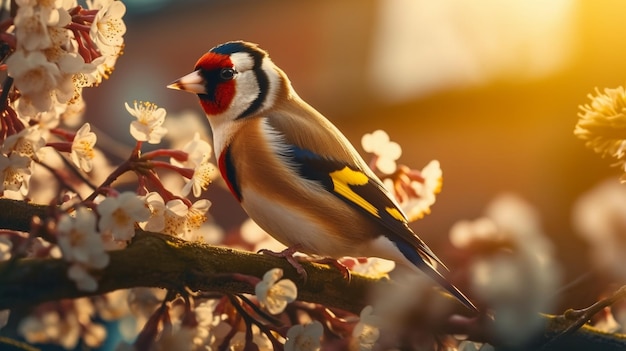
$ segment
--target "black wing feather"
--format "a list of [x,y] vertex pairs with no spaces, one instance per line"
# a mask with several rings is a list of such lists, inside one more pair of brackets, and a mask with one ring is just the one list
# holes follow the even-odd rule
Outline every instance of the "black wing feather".
[[[420,238],[416,236],[408,226],[408,222],[394,201],[387,195],[387,191],[380,182],[367,176],[367,181],[359,184],[346,184],[349,189],[376,209],[375,217],[384,226],[389,229],[389,233],[380,233],[391,239],[406,258],[417,265],[422,265],[426,256],[428,261],[433,260],[443,267],[446,267],[441,261]],[[372,209],[356,202],[337,191],[336,180],[330,175],[335,172],[343,170],[347,167],[351,171],[360,173],[366,176],[362,170],[338,161],[324,158],[308,150],[291,145],[289,151],[292,163],[296,166],[300,174],[304,178],[321,183],[325,189],[345,202],[363,212],[372,215]],[[395,210],[396,216],[392,215]]]

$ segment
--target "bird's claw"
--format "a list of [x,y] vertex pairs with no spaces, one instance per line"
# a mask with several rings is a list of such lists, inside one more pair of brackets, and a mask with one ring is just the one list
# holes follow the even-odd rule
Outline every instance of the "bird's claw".
[[346,279],[350,284],[351,280],[351,273],[348,267],[340,262],[339,260],[329,257],[323,258],[325,257],[317,259],[313,259],[312,261],[317,263],[326,264],[330,265],[338,269],[342,274],[345,280]]
[[289,264],[293,267],[303,280],[306,284],[308,278],[308,274],[304,268],[297,259],[294,255],[300,247],[300,245],[294,245],[296,246],[289,247],[279,252],[272,251],[268,249],[262,249],[257,252],[258,253],[267,255],[286,259]]
[[[282,250],[284,251],[277,252],[266,249],[262,249],[257,252],[258,253],[286,259],[289,264],[293,267],[306,284],[308,278],[308,274],[302,265],[294,255],[300,248],[300,245],[295,245]],[[313,257],[300,257],[300,259],[311,262],[330,265],[338,269],[349,284],[351,281],[351,272],[346,266],[336,259],[328,257],[317,258]]]

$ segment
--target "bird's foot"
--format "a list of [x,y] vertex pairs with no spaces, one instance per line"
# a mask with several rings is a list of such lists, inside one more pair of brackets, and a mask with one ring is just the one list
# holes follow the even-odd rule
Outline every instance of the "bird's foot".
[[310,262],[330,265],[338,269],[349,283],[351,280],[351,273],[347,266],[342,263],[338,260],[330,257],[312,257],[308,256],[300,257],[295,257],[294,254],[301,248],[301,244],[297,244],[282,250],[284,251],[277,252],[266,249],[262,249],[257,252],[258,253],[286,259],[289,264],[293,267],[302,278],[305,283],[307,282],[308,276],[307,272],[301,264],[300,261]]
[[336,268],[341,272],[343,276],[350,284],[351,280],[351,273],[348,267],[342,263],[338,260],[331,257],[322,257],[320,258],[310,258],[310,261],[317,263],[326,264],[330,265]]
[[306,282],[308,278],[307,272],[294,255],[302,245],[297,244],[287,248],[282,251],[278,252],[273,251],[266,249],[262,249],[257,252],[258,253],[267,255],[286,259],[289,264],[293,267],[302,278]]

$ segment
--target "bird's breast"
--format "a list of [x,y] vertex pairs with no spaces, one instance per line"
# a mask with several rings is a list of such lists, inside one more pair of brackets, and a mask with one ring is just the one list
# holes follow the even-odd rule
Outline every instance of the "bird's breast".
[[323,223],[311,218],[306,212],[302,212],[300,208],[288,202],[281,201],[274,196],[270,196],[256,191],[245,189],[244,194],[243,207],[250,217],[262,228],[276,239],[288,247],[292,247],[298,245],[302,251],[309,254],[331,255],[335,247],[341,243],[335,241],[328,234],[328,230]]

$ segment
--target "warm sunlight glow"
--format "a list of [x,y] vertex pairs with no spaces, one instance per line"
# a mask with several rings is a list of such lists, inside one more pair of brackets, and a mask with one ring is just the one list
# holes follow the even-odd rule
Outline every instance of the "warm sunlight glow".
[[575,44],[573,31],[575,3],[571,0],[540,1],[488,0],[477,3],[455,0],[436,1],[422,0],[390,0],[379,3],[377,30],[373,39],[371,63],[371,86],[382,98],[397,101],[451,87],[471,86],[494,80],[521,79],[534,79],[553,73],[566,66],[571,59]]

